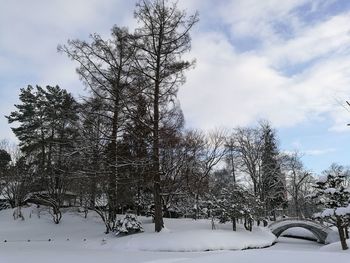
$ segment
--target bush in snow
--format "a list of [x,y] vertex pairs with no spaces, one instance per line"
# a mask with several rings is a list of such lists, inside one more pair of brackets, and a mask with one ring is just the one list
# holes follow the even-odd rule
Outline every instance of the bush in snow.
[[248,191],[242,187],[238,185],[234,184],[230,184],[226,187],[222,188],[218,196],[213,198],[213,203],[212,208],[213,212],[222,224],[231,220],[232,224],[233,231],[236,231],[236,223],[237,219],[244,219],[244,225],[247,230],[252,231],[253,218],[259,219],[259,215],[261,212],[262,204]]
[[340,171],[336,171],[321,177],[316,184],[315,188],[317,192],[314,197],[318,199],[318,204],[322,206],[323,211],[314,215],[314,217],[320,219],[325,220],[330,223],[337,227],[343,251],[344,250],[348,249],[346,242],[346,238],[348,238],[348,228],[350,224],[350,189],[345,187],[345,175]]
[[16,219],[21,218],[22,220],[26,220],[25,219],[22,213],[20,205],[19,207],[16,207],[13,212],[13,216],[14,220],[18,220]]
[[116,229],[117,231],[117,235],[121,235],[119,234],[125,235],[137,233],[139,232],[143,232],[143,228],[141,222],[137,220],[137,219],[136,215],[132,214],[126,214],[124,218],[123,219],[118,221]]

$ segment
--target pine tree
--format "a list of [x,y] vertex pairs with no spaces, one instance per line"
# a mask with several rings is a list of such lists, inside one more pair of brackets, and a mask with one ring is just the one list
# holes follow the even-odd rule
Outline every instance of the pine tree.
[[20,98],[22,103],[14,106],[18,109],[7,116],[9,123],[18,122],[19,126],[12,129],[20,142],[19,146],[24,154],[31,168],[31,172],[35,175],[36,190],[45,190],[48,192],[43,196],[36,195],[40,200],[51,207],[53,211],[53,218],[55,223],[59,223],[61,216],[59,209],[62,204],[64,193],[67,189],[69,179],[68,175],[74,162],[72,155],[74,151],[74,145],[77,133],[76,127],[78,104],[71,95],[65,90],[57,86],[48,86],[44,89],[37,85],[35,90],[31,85],[25,89],[21,89]]
[[214,202],[215,206],[214,213],[221,223],[224,223],[228,221],[232,221],[232,230],[235,231],[237,230],[237,225],[236,227],[237,220],[243,217],[245,213],[244,205],[246,201],[246,195],[245,191],[241,187],[236,184],[231,184],[221,189],[219,194],[217,198],[214,198]]
[[322,206],[323,211],[314,215],[315,218],[320,218],[326,220],[337,227],[341,243],[342,249],[344,250],[348,249],[346,238],[348,238],[348,228],[350,224],[350,189],[345,186],[345,175],[343,172],[341,167],[337,167],[337,169],[333,169],[333,171],[325,171],[326,174],[320,177],[315,186],[316,191],[317,191],[313,198],[317,198],[318,204]]
[[232,228],[235,232],[237,228],[236,223],[238,219],[244,219],[244,225],[247,230],[252,231],[253,221],[254,219],[259,220],[261,211],[261,204],[257,198],[251,192],[239,185],[235,183],[230,183],[224,187],[222,187],[218,195],[212,197],[214,206],[213,212],[216,217],[223,223],[230,221],[232,222]]
[[37,85],[36,90],[30,85],[26,88],[21,89],[19,98],[22,103],[14,106],[18,109],[7,116],[9,123],[18,122],[22,124],[18,127],[12,128],[12,130],[15,134],[20,142],[19,145],[24,154],[26,155],[30,154],[35,155],[34,161],[37,165],[39,167],[38,172],[43,173],[46,160],[46,138],[47,140],[46,128],[44,127],[45,111],[44,107],[41,107],[41,102],[43,99],[43,89]]
[[276,220],[276,209],[282,206],[286,203],[286,197],[285,180],[284,176],[281,171],[279,160],[279,154],[276,141],[275,134],[269,124],[264,124],[262,128],[263,130],[263,149],[261,163],[262,168],[261,185],[261,199],[265,204],[266,215],[272,215]]
[[6,172],[4,171],[8,168],[10,161],[11,163],[11,157],[9,153],[5,150],[4,149],[0,149],[0,176]]

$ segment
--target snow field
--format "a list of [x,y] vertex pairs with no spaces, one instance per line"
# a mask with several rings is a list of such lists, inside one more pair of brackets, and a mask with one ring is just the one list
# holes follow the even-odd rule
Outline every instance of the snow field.
[[[311,241],[280,237],[275,245],[264,249],[235,250],[251,247],[262,247],[275,241],[275,237],[265,228],[255,228],[251,234],[240,226],[236,233],[231,230],[231,224],[216,225],[217,230],[211,230],[211,224],[209,220],[176,219],[165,219],[166,229],[160,233],[153,233],[153,225],[150,218],[141,217],[140,219],[143,223],[144,233],[121,237],[103,234],[104,228],[98,216],[91,212],[86,220],[82,215],[70,210],[65,211],[62,221],[58,226],[54,224],[44,209],[40,209],[40,219],[36,206],[23,209],[25,220],[12,220],[12,210],[0,211],[0,263],[15,263],[19,262],[34,263],[48,262],[53,263],[79,262],[90,263],[102,262],[107,263],[123,262],[134,263],[144,262],[153,263],[171,263],[175,262],[188,263],[206,263],[213,262],[218,263],[247,262],[272,263],[276,262],[293,263],[312,262],[327,263],[331,260],[335,262],[350,262],[350,250],[344,252],[340,250],[340,245],[336,243],[325,246]],[[290,229],[289,231],[302,233],[300,229]],[[49,243],[47,239],[53,239]],[[8,242],[3,242],[6,238]]]

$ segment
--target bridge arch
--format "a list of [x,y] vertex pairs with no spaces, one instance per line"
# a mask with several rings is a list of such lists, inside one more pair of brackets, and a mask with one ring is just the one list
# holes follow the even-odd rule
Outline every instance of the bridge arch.
[[275,222],[269,225],[268,227],[275,236],[278,237],[286,230],[290,228],[299,227],[309,230],[316,237],[319,243],[326,244],[328,235],[332,232],[334,232],[332,229],[317,222],[310,220],[306,219],[288,218],[287,219],[283,219]]

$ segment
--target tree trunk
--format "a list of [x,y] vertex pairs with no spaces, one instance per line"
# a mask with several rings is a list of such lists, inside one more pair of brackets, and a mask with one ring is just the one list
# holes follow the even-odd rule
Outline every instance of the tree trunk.
[[233,184],[236,185],[236,180],[235,167],[234,163],[233,148],[233,144],[230,146],[232,146],[231,149],[231,158],[232,174]]
[[92,176],[92,178],[90,184],[90,199],[89,203],[88,207],[89,205],[90,209],[93,209],[95,207],[96,193],[96,177],[97,179],[96,171]]
[[236,218],[234,217],[232,217],[232,230],[235,231],[237,230],[236,222]]
[[198,214],[200,213],[198,213],[199,209],[199,195],[197,192],[195,199],[196,200],[195,203],[195,215],[194,219],[197,220],[199,216]]
[[295,210],[296,217],[300,218],[300,211],[298,197],[298,188],[297,188],[298,186],[297,185],[293,186],[295,187],[295,191],[294,196],[295,194],[294,198]]
[[343,250],[347,250],[348,248],[346,240],[344,231],[344,227],[342,225],[341,219],[338,218],[337,221],[337,227],[340,239],[341,245]]
[[153,174],[154,188],[154,211],[155,231],[160,232],[164,226],[163,220],[162,209],[162,205],[160,191],[161,193],[160,184],[161,180],[160,173],[159,147],[159,84],[156,80],[155,84],[154,99],[154,109],[153,132],[153,170],[154,176]]
[[114,110],[112,124],[111,142],[110,153],[110,161],[109,184],[108,192],[109,198],[109,212],[108,221],[110,225],[111,230],[113,230],[116,219],[117,209],[117,190],[118,168],[118,151],[117,149],[118,145],[117,141],[118,125],[118,118],[119,102],[118,91],[115,87],[115,95]]

